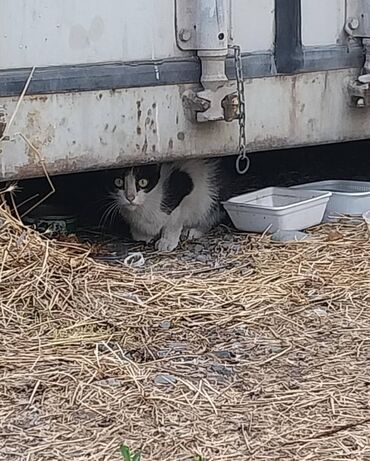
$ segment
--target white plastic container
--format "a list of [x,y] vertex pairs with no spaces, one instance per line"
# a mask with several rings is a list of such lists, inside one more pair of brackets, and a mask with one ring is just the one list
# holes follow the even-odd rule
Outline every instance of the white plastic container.
[[332,194],[329,200],[324,217],[324,222],[329,222],[334,220],[343,215],[356,216],[362,216],[362,214],[370,209],[370,182],[345,180],[329,180],[325,181],[321,181],[304,184],[292,187],[293,189],[323,191],[330,191]]
[[240,230],[251,232],[266,232],[273,233],[279,230],[291,231],[292,230],[302,230],[321,223],[331,193],[306,190],[295,190],[291,188],[283,188],[271,187],[239,196],[222,203],[236,228]]

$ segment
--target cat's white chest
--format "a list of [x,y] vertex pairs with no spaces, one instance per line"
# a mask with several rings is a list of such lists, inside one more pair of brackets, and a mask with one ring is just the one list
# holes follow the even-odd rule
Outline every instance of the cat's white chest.
[[160,189],[158,186],[158,190],[148,196],[144,204],[126,215],[126,217],[131,227],[131,231],[135,240],[140,240],[149,241],[159,236],[163,227],[166,223],[169,216],[160,209],[161,199]]

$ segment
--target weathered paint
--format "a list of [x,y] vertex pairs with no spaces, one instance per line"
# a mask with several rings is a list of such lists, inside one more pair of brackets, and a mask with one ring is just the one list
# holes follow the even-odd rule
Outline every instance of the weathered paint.
[[233,28],[232,33],[235,43],[239,43],[243,51],[248,52],[267,50],[272,50],[274,38],[274,8],[275,0],[231,0],[232,8],[232,24]]
[[[182,102],[182,93],[192,86],[186,85],[145,88],[25,97],[10,133],[12,140],[2,144],[1,178],[24,177],[42,175],[42,170],[38,159],[21,138],[11,135],[20,131],[39,149],[49,173],[62,173],[112,167],[135,163],[165,160],[188,157],[216,156],[236,153],[238,138],[237,122],[225,123],[193,124],[186,118]],[[247,131],[249,150],[254,151],[365,138],[370,134],[370,111],[351,109],[348,105],[346,85],[357,73],[354,69],[322,73],[311,73],[250,80],[246,82],[247,116],[248,120]],[[0,105],[4,105],[8,117],[13,113],[17,98],[2,98]]]
[[[193,53],[185,53],[177,47],[175,37],[175,0],[111,0],[107,3],[100,0],[1,0],[0,29],[0,68],[19,68],[26,67],[118,61],[129,61],[183,57]],[[245,51],[271,49],[273,41],[273,0],[233,0],[233,34]]]
[[344,36],[343,29],[345,22],[345,16],[346,0],[302,0],[302,41],[305,46],[319,46],[343,42]]
[[0,68],[9,68],[87,63],[110,61],[127,61],[149,59],[159,59],[183,55],[177,48],[174,38],[174,0],[157,0],[153,1],[143,0],[109,0],[108,4],[99,0],[78,1],[74,0],[1,0],[0,31]]

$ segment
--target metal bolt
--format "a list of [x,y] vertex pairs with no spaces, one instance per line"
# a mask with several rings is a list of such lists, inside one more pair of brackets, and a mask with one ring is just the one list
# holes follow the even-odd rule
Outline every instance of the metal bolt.
[[186,42],[190,40],[191,38],[191,31],[187,29],[181,29],[179,32],[179,37],[181,41]]
[[351,30],[355,30],[359,28],[359,20],[357,18],[353,18],[349,21],[348,26]]

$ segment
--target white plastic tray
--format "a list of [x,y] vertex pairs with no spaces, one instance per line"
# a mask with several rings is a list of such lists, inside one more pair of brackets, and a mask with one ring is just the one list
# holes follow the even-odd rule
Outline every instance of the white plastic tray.
[[301,190],[289,188],[285,188],[269,187],[261,190],[235,197],[223,203],[224,206],[236,228],[244,231],[253,232],[267,232],[272,233],[278,230],[302,230],[320,223],[324,215],[327,203],[331,195],[331,192],[321,192],[309,190]]
[[314,182],[291,187],[294,189],[306,190],[327,191],[333,192],[331,197],[330,197],[324,217],[324,221],[327,222],[334,220],[343,215],[356,216],[360,216],[365,212],[370,210],[370,182],[345,180],[329,180],[325,181]]

